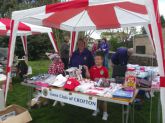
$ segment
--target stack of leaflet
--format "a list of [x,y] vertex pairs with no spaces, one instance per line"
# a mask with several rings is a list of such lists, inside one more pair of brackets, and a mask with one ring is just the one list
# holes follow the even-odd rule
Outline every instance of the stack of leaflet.
[[55,80],[57,76],[53,75],[50,75],[49,77],[42,81],[50,85],[54,83],[54,79]]
[[41,82],[42,80],[42,82],[47,79],[52,75],[49,74],[42,74],[35,76],[29,79],[25,80],[25,82],[30,83]]
[[111,83],[109,88],[106,89],[106,94],[105,92],[104,97],[108,97],[112,98],[113,97],[113,93],[118,90],[122,89],[123,85],[122,87],[122,84]]
[[99,96],[108,97],[112,98],[113,93],[116,92],[116,91],[121,89],[122,87],[122,85],[120,84],[112,83],[111,82],[110,87],[105,87],[107,88],[103,87],[92,87],[86,90],[84,93],[91,95],[95,95]]
[[134,96],[134,92],[132,91],[118,90],[114,92],[113,95],[114,98],[118,98],[129,99],[133,97]]
[[105,88],[101,87],[93,87],[95,88],[91,88],[85,91],[85,93],[91,95],[104,96],[105,92],[106,92]]
[[[127,67],[130,68],[130,67],[135,68],[136,76],[137,77],[136,82],[139,87],[146,88],[151,88],[152,86],[152,82],[159,74],[159,72],[158,67],[145,66],[141,66],[134,64],[136,65],[130,64],[128,64]],[[156,86],[158,85],[159,86],[157,83]]]
[[83,84],[82,84],[76,87],[75,90],[76,91],[84,93],[89,89],[94,88],[94,83],[85,83]]

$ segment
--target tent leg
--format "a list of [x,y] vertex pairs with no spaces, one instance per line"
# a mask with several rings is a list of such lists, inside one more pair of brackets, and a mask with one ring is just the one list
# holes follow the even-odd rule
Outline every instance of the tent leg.
[[76,50],[76,46],[78,41],[78,36],[79,32],[76,32],[75,37],[74,41],[75,39],[74,43],[75,41],[74,45],[73,52]]
[[24,50],[25,55],[27,55],[27,39],[26,38],[28,37],[24,36],[21,36],[21,38]]
[[27,42],[27,36],[21,36],[21,38],[24,50],[25,55],[25,59],[24,57],[26,63],[28,64],[28,55]]
[[48,35],[52,44],[55,51],[57,54],[59,52],[57,44],[57,42],[54,37],[53,34],[53,32],[49,32]]
[[160,122],[161,118],[161,105],[160,96],[158,97],[157,110],[157,123],[162,123]]
[[160,15],[158,9],[159,11],[158,0],[145,0],[148,12],[150,16],[151,26],[151,32],[155,48],[157,59],[159,71],[159,73],[163,81],[160,80],[161,84],[160,88],[161,87],[163,88],[160,89],[161,97],[162,111],[163,123],[165,123],[165,89],[164,91],[163,87],[165,87],[165,77],[164,79],[165,73],[165,63],[164,58],[165,60],[164,47],[164,43],[162,33],[162,28],[161,24],[159,20],[160,20]]
[[15,48],[16,38],[18,26],[19,22],[17,21],[12,20],[11,25],[11,32],[9,41],[8,54],[8,58],[6,70],[7,74],[7,77],[5,85],[5,102],[7,99],[7,97],[9,86],[11,75],[11,68],[13,64],[14,54]]
[[75,44],[75,40],[76,32],[71,32],[71,36],[70,45],[70,49],[69,54],[71,58],[71,54],[72,55]]
[[163,123],[165,123],[165,88],[162,87],[160,90],[161,92],[161,96],[160,94],[161,100],[162,109]]
[[126,105],[122,105],[122,123],[128,123],[129,121],[129,115],[130,109],[130,105],[124,106]]

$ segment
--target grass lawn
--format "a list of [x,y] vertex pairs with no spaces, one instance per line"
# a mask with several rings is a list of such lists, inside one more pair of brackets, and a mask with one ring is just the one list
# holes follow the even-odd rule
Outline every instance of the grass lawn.
[[[59,105],[52,107],[52,103],[49,104],[51,105],[44,107],[39,108],[41,109],[34,109],[30,110],[33,119],[32,123],[105,123],[105,122],[101,120],[101,114],[97,117],[93,117],[91,116],[92,112],[93,111],[74,106],[70,105],[64,105],[66,106],[62,107]],[[28,94],[28,89],[20,84],[20,82],[18,79],[14,79],[13,86],[13,90],[9,92],[7,104],[9,105],[12,104],[17,104],[27,108]],[[151,100],[145,99],[144,98],[144,103],[140,110],[135,107],[135,123],[151,123],[149,119],[150,119],[150,113],[151,107],[150,109]],[[109,118],[107,122],[110,123],[122,123],[122,106],[117,104],[109,103],[108,108],[108,113],[110,114]],[[34,75],[47,72],[47,68],[50,62],[48,61],[34,61],[29,63],[32,66]],[[157,123],[157,112],[158,98],[159,94],[157,93],[152,102],[152,113],[151,115],[152,119],[152,123]]]

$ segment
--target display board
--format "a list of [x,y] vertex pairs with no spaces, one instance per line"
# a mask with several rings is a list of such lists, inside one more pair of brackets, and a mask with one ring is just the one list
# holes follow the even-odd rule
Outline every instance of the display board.
[[84,95],[70,92],[61,90],[52,89],[46,88],[42,88],[42,97],[49,99],[50,99],[62,102],[73,105],[89,109],[94,110],[98,109],[97,108],[97,98],[95,97],[91,97],[87,95]]

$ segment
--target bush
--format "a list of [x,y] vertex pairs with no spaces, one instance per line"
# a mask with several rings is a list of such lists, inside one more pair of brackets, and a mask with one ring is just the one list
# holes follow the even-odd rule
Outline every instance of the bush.
[[117,49],[118,48],[122,46],[122,43],[119,43],[119,42],[118,38],[112,36],[110,40],[111,51],[116,51]]
[[[54,50],[49,38],[47,34],[44,34],[40,35],[28,36],[27,40],[28,46],[28,55],[30,60],[34,60],[47,58],[46,57],[45,52],[49,52],[53,50]],[[15,54],[20,58],[24,56],[25,55],[24,52],[23,45],[20,37],[17,37],[16,41]],[[1,37],[0,40],[0,46],[3,47],[8,47],[8,43],[9,39],[8,37]]]

